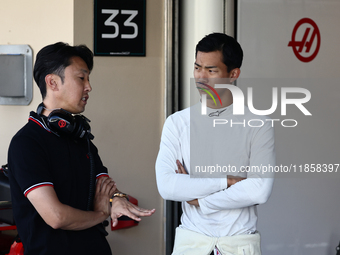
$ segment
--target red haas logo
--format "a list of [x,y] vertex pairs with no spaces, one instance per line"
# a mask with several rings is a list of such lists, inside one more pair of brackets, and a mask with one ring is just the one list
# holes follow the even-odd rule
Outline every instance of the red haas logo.
[[66,125],[66,121],[64,120],[59,120],[58,124],[60,128],[64,128]]
[[[314,21],[308,18],[304,18],[300,20],[299,20],[297,24],[295,26],[292,33],[292,37],[291,40],[287,46],[292,47],[294,53],[299,60],[303,62],[309,62],[313,60],[316,56],[317,55],[320,48],[321,39],[320,32],[318,27]],[[300,26],[306,24],[310,26],[306,28],[304,34],[301,41],[296,41],[295,37]],[[316,45],[314,51],[311,52],[311,50],[313,43],[316,38]],[[302,50],[305,49],[305,54],[308,56],[304,56],[300,54],[304,51]],[[313,30],[311,32],[311,27]]]

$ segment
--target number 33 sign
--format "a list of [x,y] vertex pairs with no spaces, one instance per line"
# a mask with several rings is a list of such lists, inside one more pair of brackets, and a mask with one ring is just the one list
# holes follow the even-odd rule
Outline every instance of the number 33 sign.
[[94,56],[145,56],[145,40],[146,0],[94,0]]

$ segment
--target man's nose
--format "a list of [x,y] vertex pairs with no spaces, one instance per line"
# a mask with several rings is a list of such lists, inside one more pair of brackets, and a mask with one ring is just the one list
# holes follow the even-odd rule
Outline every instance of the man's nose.
[[88,81],[85,86],[85,90],[89,92],[93,91],[92,90],[92,88],[90,82]]

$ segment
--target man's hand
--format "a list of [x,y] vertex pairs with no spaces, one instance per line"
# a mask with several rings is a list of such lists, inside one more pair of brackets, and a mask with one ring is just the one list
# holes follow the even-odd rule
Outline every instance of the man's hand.
[[[183,166],[178,159],[177,161],[176,159],[176,165],[177,163],[178,170],[175,170],[176,173],[181,174],[188,174]],[[195,200],[187,201],[188,204],[196,206],[199,206],[198,199],[193,199]]]
[[114,197],[112,201],[111,213],[112,225],[114,228],[118,223],[118,218],[122,216],[123,215],[127,216],[136,221],[141,221],[141,216],[145,217],[146,216],[151,216],[155,211],[155,209],[149,210],[141,208],[129,202],[126,198]]
[[193,199],[195,200],[187,201],[188,204],[196,206],[199,206],[198,199]]
[[117,190],[116,185],[116,184],[111,178],[107,177],[102,177],[97,180],[96,187],[96,189],[94,199],[94,211],[100,211],[104,213],[108,217],[110,214],[110,199],[116,191]]
[[244,178],[237,176],[228,175],[227,178],[227,186],[228,188],[236,183],[245,179],[247,178]]
[[177,161],[176,159],[176,165],[177,163],[178,170],[175,170],[176,173],[181,174],[188,174],[183,166],[178,159]]

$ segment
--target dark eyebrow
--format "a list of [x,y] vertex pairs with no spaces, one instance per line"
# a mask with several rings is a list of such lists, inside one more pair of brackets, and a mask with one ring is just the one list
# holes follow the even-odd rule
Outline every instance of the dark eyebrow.
[[89,70],[84,69],[80,69],[75,73],[78,74],[83,74],[87,75],[88,74],[89,75],[90,74]]
[[[217,66],[205,66],[204,68],[206,69],[217,68]],[[195,65],[202,68],[203,67],[195,62]]]

